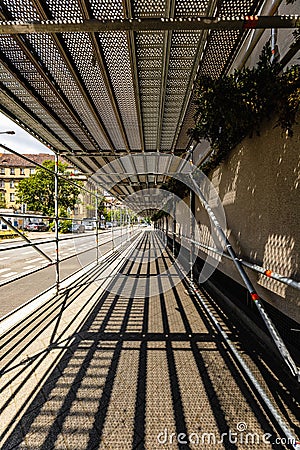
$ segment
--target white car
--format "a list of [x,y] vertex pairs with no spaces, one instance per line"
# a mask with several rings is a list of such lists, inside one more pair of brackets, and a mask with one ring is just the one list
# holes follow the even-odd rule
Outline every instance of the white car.
[[90,231],[96,229],[96,222],[91,220],[89,221],[87,220],[82,222],[84,224],[85,228],[86,231]]

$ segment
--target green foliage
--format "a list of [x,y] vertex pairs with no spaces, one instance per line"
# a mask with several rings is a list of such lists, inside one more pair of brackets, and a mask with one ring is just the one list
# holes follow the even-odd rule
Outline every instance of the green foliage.
[[68,220],[60,220],[59,223],[59,232],[62,233],[67,233],[69,232],[69,228],[72,224],[72,221]]
[[155,222],[162,218],[162,217],[167,216],[167,212],[162,210],[160,210],[156,212],[152,215],[151,220],[151,221]]
[[[189,191],[189,189],[188,184],[186,184],[182,181],[178,179],[172,178],[170,178],[166,183],[162,184],[161,189],[163,189],[176,195],[176,197],[183,199],[188,195]],[[172,204],[173,200],[171,198],[164,206],[165,210],[159,210],[154,213],[151,217],[151,221],[155,222],[156,221],[163,217],[169,215],[168,210],[169,212],[172,208]],[[181,174],[181,175],[184,180],[184,174]]]
[[[20,181],[17,190],[17,195],[20,203],[24,203],[27,204],[27,209],[31,211],[37,211],[47,215],[53,215],[55,206],[54,193],[54,173],[51,173],[39,167],[33,175]],[[78,196],[80,192],[80,188],[60,177],[59,180],[58,196],[59,210],[61,215],[66,215],[66,211],[69,207],[72,211],[78,201]],[[60,162],[59,161],[58,166],[59,173],[67,178],[68,174],[66,173],[67,165]],[[44,167],[54,172],[56,162],[49,160],[43,162]]]
[[0,208],[6,208],[6,203],[4,194],[1,192],[0,195]]
[[263,50],[256,67],[237,70],[232,74],[215,79],[208,77],[202,77],[196,92],[196,100],[195,127],[189,130],[190,136],[197,141],[204,139],[210,142],[212,150],[212,155],[209,161],[200,168],[207,173],[221,162],[232,148],[236,146],[245,136],[251,136],[255,133],[259,135],[261,123],[265,120],[276,114],[278,118],[277,124],[290,135],[292,135],[292,127],[295,122],[300,100],[300,71],[299,66],[294,66],[283,73],[279,75],[279,65],[271,62],[271,50],[268,43]]
[[[185,198],[189,191],[189,189],[187,185],[182,181],[174,178],[170,178],[165,184],[162,184],[161,189],[163,189],[169,192],[174,193],[177,197],[181,198]],[[184,178],[184,174],[181,174],[182,178]]]
[[128,210],[123,209],[125,208],[119,207],[114,207],[113,209],[104,207],[100,210],[102,215],[104,215],[106,223],[107,222],[118,222],[119,224],[124,223],[127,221],[127,223],[132,223],[136,222],[136,214],[132,212],[134,211]]

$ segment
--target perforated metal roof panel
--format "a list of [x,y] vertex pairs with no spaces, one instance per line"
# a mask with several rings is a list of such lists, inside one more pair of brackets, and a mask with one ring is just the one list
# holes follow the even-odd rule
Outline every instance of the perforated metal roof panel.
[[[241,29],[224,29],[212,30],[195,27],[180,29],[180,22],[202,16],[223,19],[228,16],[235,17],[256,13],[262,1],[252,0],[135,0],[1,0],[0,19],[4,25],[10,22],[46,24],[45,33],[1,33],[0,91],[2,112],[23,124],[85,172],[92,173],[116,156],[159,151],[181,155],[189,148],[189,138],[186,131],[193,115],[192,95],[195,81],[200,74],[208,74],[217,77],[226,70],[245,31]],[[66,30],[67,23],[92,24],[91,19],[102,23],[101,31],[95,31],[92,27],[80,32]],[[148,29],[137,24],[135,29],[129,27],[131,20],[149,20]],[[54,32],[47,28],[48,23],[59,24],[59,32]],[[166,20],[170,25],[168,29],[159,29],[159,21],[163,24]],[[120,24],[119,29],[111,29],[116,20]],[[172,30],[172,21],[177,24]],[[122,28],[123,21],[127,26]]]

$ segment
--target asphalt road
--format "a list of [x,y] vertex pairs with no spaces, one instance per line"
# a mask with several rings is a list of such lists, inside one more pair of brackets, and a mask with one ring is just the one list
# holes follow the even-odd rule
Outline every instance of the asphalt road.
[[[54,284],[56,279],[55,265],[49,266],[49,261],[33,247],[25,246],[26,242],[21,238],[16,238],[9,241],[5,240],[0,243],[0,318],[20,305],[34,297]],[[86,232],[82,234],[68,234],[60,235],[59,247],[60,271],[60,278],[61,280],[90,263],[96,259],[96,239],[95,232]],[[112,248],[112,241],[116,247],[124,238],[128,237],[127,230],[118,228],[113,230],[100,231],[99,236],[99,256],[103,255]],[[48,242],[54,239],[54,233],[50,232],[33,232],[26,235],[33,242],[54,262],[56,257],[55,242]],[[27,273],[32,272],[39,268],[44,268],[37,272],[29,274],[18,279],[17,278]]]

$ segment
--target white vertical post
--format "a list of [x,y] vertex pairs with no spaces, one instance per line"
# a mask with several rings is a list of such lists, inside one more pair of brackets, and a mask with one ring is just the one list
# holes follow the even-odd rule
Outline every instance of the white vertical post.
[[115,247],[114,244],[114,230],[113,232],[114,224],[114,211],[113,204],[111,204],[111,231],[112,243],[112,247],[113,251]]
[[173,193],[173,214],[172,231],[172,253],[173,259],[175,256],[175,242],[176,224],[176,212],[175,197]]
[[59,154],[55,153],[55,162],[54,183],[54,205],[55,227],[55,245],[56,259],[55,263],[56,273],[56,292],[58,295],[59,289],[60,278],[59,267],[59,239],[58,235],[59,221],[59,215],[58,194],[59,183],[58,172],[58,155]]
[[121,247],[123,244],[123,212],[122,207],[121,205],[119,216],[120,220],[121,232]]
[[98,266],[99,260],[99,228],[98,219],[99,221],[98,214],[98,193],[96,189],[95,205],[95,209],[96,225],[96,262]]
[[193,241],[194,243],[194,222],[195,202],[195,198],[194,193],[191,189],[190,192],[190,231],[189,229],[190,237],[190,279],[192,283],[193,281],[193,269],[194,255],[195,247]]

